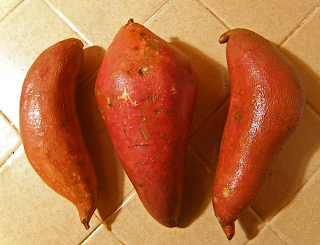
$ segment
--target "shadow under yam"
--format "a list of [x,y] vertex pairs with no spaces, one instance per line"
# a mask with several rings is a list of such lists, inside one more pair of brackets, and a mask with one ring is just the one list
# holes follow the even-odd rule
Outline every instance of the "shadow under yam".
[[[194,65],[198,78],[198,92],[190,136],[203,122],[221,103],[228,94],[229,92],[229,82],[226,69],[207,55],[201,51],[189,44],[181,41],[177,38],[172,38],[170,44],[174,46],[188,57]],[[188,147],[186,158],[186,164],[184,184],[180,215],[178,221],[178,227],[183,228],[190,226],[204,211],[211,203],[213,176],[213,171],[203,164],[202,160],[196,155],[190,147]],[[213,217],[213,222],[215,218]]]
[[206,208],[211,202],[211,195],[213,182],[213,178],[212,171],[208,171],[208,167],[206,168],[199,158],[189,148],[186,155],[186,164],[184,185],[180,215],[178,221],[178,227],[183,228],[187,227],[203,213]]
[[98,109],[95,98],[94,87],[98,72],[99,67],[104,56],[94,54],[100,54],[105,53],[103,49],[96,46],[85,49],[84,68],[83,66],[82,78],[80,74],[80,82],[82,79],[82,85],[79,87],[77,95],[77,109],[85,141],[92,159],[98,176],[99,192],[99,202],[97,210],[98,210],[100,217],[103,221],[116,210],[123,200],[123,189],[124,173],[115,152],[106,127]]
[[209,115],[220,106],[223,100],[229,95],[230,87],[228,72],[224,65],[219,63],[200,50],[189,44],[181,41],[178,38],[174,37],[171,40],[170,44],[177,48],[187,56],[191,61],[196,71],[198,79],[198,91],[196,103],[191,128],[191,132],[194,132]]

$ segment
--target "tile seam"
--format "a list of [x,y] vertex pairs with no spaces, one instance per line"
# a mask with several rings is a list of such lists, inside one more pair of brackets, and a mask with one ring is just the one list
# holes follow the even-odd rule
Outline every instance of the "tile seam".
[[314,109],[315,108],[308,103],[310,102],[306,102],[306,106],[308,106],[313,113],[319,118],[320,118],[320,114]]
[[152,14],[151,15],[143,24],[143,26],[149,25],[148,24],[151,20],[165,9],[168,5],[170,1],[171,0],[169,0],[164,4],[162,5],[164,6],[162,6]]
[[266,226],[268,227],[281,239],[285,244],[289,245],[288,241],[282,236],[281,237],[281,233],[279,232],[273,227],[272,226],[269,222],[266,222]]
[[222,18],[221,18],[216,14],[204,3],[200,0],[195,0],[198,2],[212,15],[224,26],[229,30],[231,30],[231,26],[230,28],[226,23],[226,22],[223,21]]
[[104,223],[100,223],[92,232],[88,234],[89,235],[85,237],[79,244],[79,245],[83,245],[88,239],[90,239],[91,236],[95,234],[93,233],[96,233],[98,230],[103,224]]
[[17,4],[6,14],[5,15],[1,20],[0,18],[0,24],[5,18],[6,20],[6,16],[7,17],[15,10],[24,2],[26,1],[24,0],[21,1]]
[[188,139],[189,139],[195,135],[193,134],[196,134],[209,119],[210,121],[210,118],[216,114],[219,110],[220,109],[228,102],[230,94],[229,96],[229,93],[226,97],[221,100],[221,101],[213,111],[198,125],[190,134]]
[[0,176],[2,171],[2,170],[7,164],[10,158],[13,157],[14,154],[21,148],[23,148],[23,144],[20,144],[15,150],[3,163],[0,167]]
[[193,148],[191,144],[188,144],[187,148],[191,151],[192,151],[192,153],[196,155],[201,161],[202,166],[207,170],[211,172],[209,173],[212,174],[215,172],[214,170],[205,159],[200,156],[197,151]]
[[[263,222],[263,224],[260,228],[260,230],[259,228],[256,234],[253,238],[249,239],[248,239],[241,245],[246,245],[250,243],[254,238],[258,237],[260,232],[266,227],[266,222]],[[254,211],[252,208],[251,209]]]
[[68,28],[70,28],[80,36],[89,46],[93,46],[92,42],[73,24],[69,19],[65,16],[52,4],[51,4],[49,0],[43,0],[43,1],[58,17],[70,27]]
[[305,188],[310,181],[313,177],[320,173],[320,165],[319,167],[315,169],[315,170],[301,185],[294,194],[292,194],[286,203],[276,212],[274,216],[269,219],[266,223],[272,224],[271,223],[274,219],[288,204],[290,204],[297,194],[304,188]]
[[9,118],[0,110],[0,113],[5,119],[14,129],[20,136],[20,132]]
[[[0,109],[0,113],[4,118],[7,122],[8,123],[12,126],[14,131],[20,136],[20,132],[19,131],[16,127],[3,112]],[[6,161],[15,153],[22,144],[21,142],[16,148],[12,148],[13,151],[12,152],[1,164],[0,162],[0,169],[4,166]]]
[[316,11],[320,8],[320,2],[310,13],[306,15],[306,17],[295,26],[291,31],[277,46],[278,49],[284,45],[306,22],[310,19],[310,17],[314,15]]
[[119,212],[124,205],[126,205],[127,202],[131,200],[131,199],[136,193],[136,191],[133,187],[133,189],[124,199],[121,203],[113,212],[108,215],[108,217],[103,220],[103,224],[105,224],[108,228],[109,231],[109,228],[107,224],[108,220],[112,217],[118,212]]

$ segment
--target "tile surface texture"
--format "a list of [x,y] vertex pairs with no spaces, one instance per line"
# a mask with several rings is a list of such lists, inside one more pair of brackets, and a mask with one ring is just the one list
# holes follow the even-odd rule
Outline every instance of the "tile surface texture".
[[[216,0],[145,0],[132,2],[128,0],[113,1],[109,0],[0,0],[0,214],[2,220],[0,224],[0,245],[62,244],[89,245],[209,244],[265,245],[270,244],[278,245],[318,244],[320,240],[320,210],[319,206],[320,178],[320,38],[320,0],[251,1],[247,0],[228,1]],[[186,161],[185,183],[178,228],[166,228],[154,220],[147,212],[140,201],[115,152],[109,135],[98,110],[94,95],[94,87],[98,72],[105,53],[117,32],[130,18],[146,27],[184,53],[191,59],[198,76],[199,88],[187,150]],[[236,223],[236,235],[231,241],[227,240],[214,214],[211,197],[220,142],[229,104],[230,84],[226,59],[226,45],[218,42],[220,35],[231,28],[245,28],[253,30],[273,42],[296,68],[304,83],[307,95],[307,105],[302,120],[275,159],[272,173],[265,187],[251,207],[244,211]],[[68,201],[50,189],[40,178],[31,166],[25,154],[19,131],[19,104],[21,87],[29,67],[42,51],[59,41],[71,37],[78,38],[84,42],[84,60],[79,78],[79,87],[77,95],[77,109],[85,141],[95,166],[99,181],[99,204],[90,223],[90,230],[85,230],[80,222],[76,208]]]

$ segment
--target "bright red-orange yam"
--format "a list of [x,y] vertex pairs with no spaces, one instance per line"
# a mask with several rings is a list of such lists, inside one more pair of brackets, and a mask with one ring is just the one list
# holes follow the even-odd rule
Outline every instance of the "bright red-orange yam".
[[46,184],[52,189],[70,201],[77,207],[81,221],[87,230],[89,227],[89,222],[98,204],[98,182],[93,164],[83,138],[80,123],[76,109],[76,94],[78,77],[83,59],[83,44],[79,39],[70,38],[57,43],[47,49],[39,55],[30,68],[24,81],[21,93],[20,106],[20,130],[23,143],[26,154],[32,166]]
[[232,239],[235,232],[234,223],[245,208],[251,205],[264,186],[271,169],[273,160],[287,139],[295,129],[303,113],[305,106],[305,90],[297,72],[287,59],[268,41],[254,32],[244,29],[234,29],[223,34],[220,38],[220,43],[227,43],[227,49],[226,53],[229,73],[231,82],[231,91],[229,108],[221,142],[213,191],[213,204],[215,213],[228,239]]
[[134,186],[146,210],[160,223],[168,227],[176,226],[180,210],[184,176],[186,148],[197,91],[197,78],[193,67],[190,61],[185,55],[141,25],[130,20],[127,24],[120,29],[106,52],[104,60],[100,68],[96,84],[96,98],[99,109],[107,127],[115,149],[124,169]]

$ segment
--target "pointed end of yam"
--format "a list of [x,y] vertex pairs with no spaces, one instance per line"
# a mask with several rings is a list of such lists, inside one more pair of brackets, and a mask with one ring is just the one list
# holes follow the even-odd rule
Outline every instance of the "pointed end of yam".
[[84,226],[86,229],[87,230],[90,228],[89,223],[90,222],[86,219],[84,219],[81,221]]
[[233,222],[232,224],[231,224],[227,226],[222,227],[223,230],[225,234],[226,235],[228,240],[230,240],[234,237],[235,231],[235,226]]

